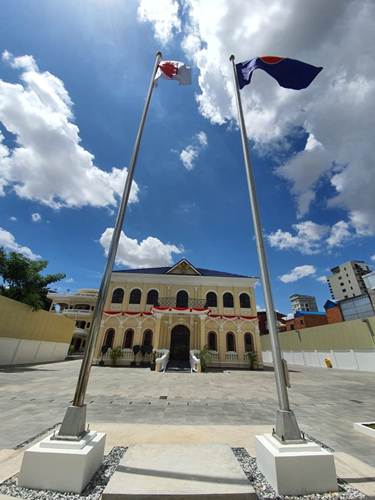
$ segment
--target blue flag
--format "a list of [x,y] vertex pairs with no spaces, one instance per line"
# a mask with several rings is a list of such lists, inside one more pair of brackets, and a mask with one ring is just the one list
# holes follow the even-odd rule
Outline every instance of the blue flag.
[[251,59],[241,63],[236,64],[239,85],[240,89],[251,82],[252,72],[257,69],[262,69],[275,79],[276,79],[280,86],[287,88],[299,90],[308,87],[310,84],[323,68],[314,66],[300,61],[288,58],[284,58],[275,56],[264,56]]

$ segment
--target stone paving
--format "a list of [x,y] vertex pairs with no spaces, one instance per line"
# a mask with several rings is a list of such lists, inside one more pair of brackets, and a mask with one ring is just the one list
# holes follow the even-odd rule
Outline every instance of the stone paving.
[[[87,394],[88,421],[133,424],[186,425],[273,425],[276,405],[274,375],[272,371],[229,371],[221,373],[192,374],[188,373],[157,373],[141,368],[127,368],[93,367]],[[291,372],[291,388],[289,392],[292,405],[302,429],[337,451],[348,453],[375,467],[375,440],[353,431],[353,422],[371,420],[375,417],[374,374],[370,373],[312,368],[298,368]],[[1,419],[0,448],[12,449],[61,421],[66,407],[72,399],[81,361],[66,362],[27,367],[0,369],[0,411]]]

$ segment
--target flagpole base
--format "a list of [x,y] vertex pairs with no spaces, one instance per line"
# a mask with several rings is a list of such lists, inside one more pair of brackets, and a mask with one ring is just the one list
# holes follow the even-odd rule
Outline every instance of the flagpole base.
[[81,493],[94,475],[103,462],[105,442],[106,435],[103,433],[89,432],[80,441],[64,440],[56,440],[53,435],[43,439],[24,452],[21,469],[18,475],[18,486],[40,490],[51,490],[67,492]]
[[338,491],[336,472],[333,454],[310,441],[286,444],[282,443],[271,434],[256,435],[256,457],[258,468],[278,495],[303,495]]
[[301,443],[306,442],[299,428],[294,412],[291,410],[284,410],[278,409],[276,416],[276,426],[273,432],[273,436],[277,439],[282,443]]
[[52,438],[58,440],[63,440],[78,441],[82,439],[89,432],[86,428],[86,404],[79,406],[69,406],[66,411],[62,424],[57,434]]

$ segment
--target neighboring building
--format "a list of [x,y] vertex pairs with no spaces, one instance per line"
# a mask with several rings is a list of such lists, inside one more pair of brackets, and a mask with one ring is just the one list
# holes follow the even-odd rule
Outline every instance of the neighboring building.
[[86,340],[91,323],[94,309],[97,300],[98,290],[94,289],[80,289],[78,292],[70,294],[54,293],[49,293],[48,297],[52,302],[50,307],[50,311],[54,311],[67,317],[75,320],[75,327],[71,344],[76,352],[83,351],[85,346]]
[[324,307],[327,317],[328,324],[329,323],[333,323],[340,322],[344,321],[341,309],[339,304],[333,301],[329,300],[328,299],[324,305]]
[[302,311],[318,311],[316,300],[314,296],[297,294],[295,294],[290,296],[290,300],[293,312]]
[[374,271],[364,275],[363,276],[363,280],[368,291],[373,290],[375,290],[375,271]]
[[[185,258],[174,265],[168,267],[122,270],[113,272],[95,355],[96,362],[103,358],[102,354],[106,349],[120,347],[122,351],[120,364],[130,364],[133,359],[133,346],[142,346],[145,352],[150,349],[169,351],[170,363],[185,365],[189,363],[191,352],[199,351],[207,344],[212,354],[212,364],[216,366],[249,367],[249,352],[256,352],[258,365],[262,367],[262,356],[260,344],[254,289],[257,278],[193,267]],[[104,354],[104,362],[110,361]]]
[[[257,315],[258,317],[259,331],[260,335],[264,335],[269,334],[268,324],[267,319],[266,311],[258,311]],[[274,313],[276,318],[278,328],[278,332],[285,331],[285,314],[275,311]]]
[[347,321],[357,319],[365,319],[374,315],[375,313],[373,304],[368,293],[355,297],[353,297],[340,301],[339,303],[342,313],[344,320]]
[[301,311],[297,311],[292,319],[287,319],[285,323],[286,331],[294,330],[298,330],[315,326],[323,325],[328,323],[326,314],[322,312]]
[[338,301],[362,295],[366,292],[366,287],[363,276],[369,273],[371,270],[367,264],[363,261],[349,261],[331,269],[332,275],[327,277],[327,280],[332,299]]

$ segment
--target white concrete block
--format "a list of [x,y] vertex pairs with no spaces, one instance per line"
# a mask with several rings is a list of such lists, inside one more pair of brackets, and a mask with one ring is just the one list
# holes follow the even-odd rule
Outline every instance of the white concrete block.
[[252,500],[257,498],[254,490],[244,473],[239,463],[228,445],[184,445],[138,445],[130,446],[109,482],[103,493],[102,500],[145,499],[162,500],[166,499],[171,500],[176,499],[180,500],[196,498],[202,500]]
[[0,338],[0,365],[11,365],[13,361],[16,352],[19,344],[21,341],[18,339],[14,339],[8,338],[2,337],[4,338]]
[[334,460],[333,454],[322,448],[318,445],[312,442],[297,444],[283,444],[270,434],[256,436],[256,454],[257,464],[259,468],[278,495],[301,495],[334,491],[338,490]]
[[12,364],[23,364],[33,362],[34,357],[38,349],[39,345],[39,341],[32,340],[22,339],[19,345],[14,358]]
[[102,463],[104,454],[105,434],[101,433],[90,432],[85,439],[76,442],[51,440],[51,436],[49,436],[25,451],[20,472],[18,476],[18,484],[22,487],[38,489],[47,489],[65,492],[81,493]]

